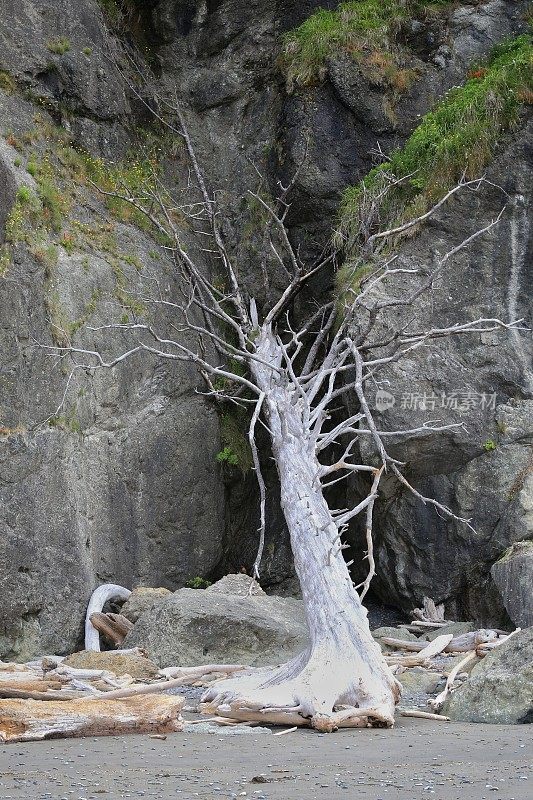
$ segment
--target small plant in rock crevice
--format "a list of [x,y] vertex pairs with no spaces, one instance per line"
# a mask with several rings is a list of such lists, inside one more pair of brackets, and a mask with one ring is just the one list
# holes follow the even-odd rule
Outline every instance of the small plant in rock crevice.
[[200,576],[197,576],[187,581],[186,586],[188,588],[194,589],[203,590],[207,589],[211,584],[211,582],[205,579]]
[[216,456],[216,460],[220,463],[224,463],[233,466],[238,466],[239,461],[238,457],[232,450],[229,446],[225,446],[222,450],[218,452]]
[[65,37],[62,37],[57,40],[48,42],[47,49],[52,53],[59,55],[63,55],[68,52],[71,48],[71,44],[69,39]]

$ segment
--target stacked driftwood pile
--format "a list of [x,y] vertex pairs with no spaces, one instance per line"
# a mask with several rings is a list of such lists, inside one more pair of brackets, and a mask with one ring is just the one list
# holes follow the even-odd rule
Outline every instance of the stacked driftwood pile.
[[[128,674],[118,675],[105,669],[82,669],[63,664],[66,659],[59,657],[43,657],[32,662],[21,664],[0,662],[0,741],[9,742],[37,740],[46,738],[115,735],[133,732],[157,735],[182,730],[184,723],[181,714],[184,703],[183,697],[165,692],[178,686],[196,684],[207,685],[214,680],[245,668],[240,665],[209,665],[187,668],[172,668],[159,671],[153,681],[140,682]],[[114,655],[145,657],[144,652],[137,650],[114,651]]]
[[[448,721],[448,718],[439,714],[449,694],[461,685],[469,676],[469,669],[482,658],[521,629],[517,629],[511,633],[496,629],[481,629],[454,636],[453,632],[435,636],[432,641],[401,639],[401,630],[420,635],[453,625],[452,621],[444,619],[444,605],[437,606],[430,598],[424,598],[423,608],[413,610],[413,619],[409,625],[399,626],[399,637],[381,637],[380,644],[389,651],[384,658],[401,683],[401,674],[410,668],[418,667],[446,677],[445,688],[433,699],[428,701],[431,711],[425,712],[418,709],[399,709],[404,716],[426,717]],[[446,663],[447,659],[454,664],[448,668]],[[396,652],[390,653],[390,648]]]

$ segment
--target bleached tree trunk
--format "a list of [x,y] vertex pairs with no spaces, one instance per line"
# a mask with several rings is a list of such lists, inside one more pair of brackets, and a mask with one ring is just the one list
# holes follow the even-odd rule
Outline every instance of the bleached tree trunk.
[[325,499],[319,477],[322,467],[316,455],[316,445],[306,420],[307,403],[304,396],[298,396],[296,386],[264,364],[271,362],[278,369],[283,360],[283,353],[270,331],[262,329],[256,351],[264,363],[256,363],[251,367],[255,382],[264,394],[264,415],[271,434],[272,449],[280,480],[282,507],[290,536],[296,571],[300,582],[310,637],[309,649],[299,657],[270,673],[238,677],[218,684],[204,696],[210,710],[241,718],[244,709],[256,710],[265,721],[308,724],[320,730],[331,730],[342,725],[393,724],[395,703],[399,700],[400,685],[393,676],[370,632],[366,611],[353,585],[342,553],[338,526]]

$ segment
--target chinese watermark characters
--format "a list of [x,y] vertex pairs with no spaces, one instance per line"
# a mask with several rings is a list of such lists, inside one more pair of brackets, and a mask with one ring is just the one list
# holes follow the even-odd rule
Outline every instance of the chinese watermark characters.
[[414,391],[402,393],[399,399],[387,391],[381,389],[376,392],[375,406],[378,411],[384,411],[395,406],[405,410],[425,412],[426,411],[432,412],[440,409],[444,409],[459,413],[467,413],[473,410],[480,410],[484,411],[495,410],[496,406],[496,393],[477,392],[467,389],[436,393],[424,391],[422,392]]

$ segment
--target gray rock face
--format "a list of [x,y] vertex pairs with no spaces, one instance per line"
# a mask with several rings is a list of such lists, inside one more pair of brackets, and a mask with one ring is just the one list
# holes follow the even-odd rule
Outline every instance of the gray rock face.
[[[533,541],[518,542],[511,546],[504,556],[491,567],[491,575],[500,593],[504,605],[513,623],[520,627],[533,626]],[[529,482],[533,485],[533,481]]]
[[[189,366],[161,364],[145,359],[129,363],[128,369],[82,377],[81,371],[71,385],[63,409],[58,411],[71,367],[60,368],[36,345],[52,345],[65,339],[110,353],[129,348],[128,339],[101,341],[83,327],[132,317],[116,293],[122,287],[133,295],[152,292],[155,278],[179,292],[176,271],[152,238],[131,225],[114,221],[96,196],[72,185],[68,190],[69,214],[61,223],[66,234],[86,230],[86,237],[72,250],[52,245],[54,259],[46,264],[33,239],[15,244],[13,261],[0,285],[0,586],[0,658],[30,658],[37,653],[66,653],[80,645],[86,604],[95,585],[111,581],[130,587],[140,584],[176,588],[196,576],[210,573],[221,560],[224,529],[224,488],[216,454],[220,448],[218,415],[213,407],[194,394],[201,381]],[[83,14],[71,4],[53,1],[44,12],[40,3],[11,4],[0,11],[0,69],[9,70],[17,81],[33,90],[44,60],[57,61],[58,97],[80,98],[75,111],[87,115],[109,144],[96,151],[105,155],[112,150],[106,119],[120,126],[124,142],[128,137],[119,120],[124,110],[124,90],[111,68],[98,83],[98,62],[81,51],[87,46],[100,48],[102,32],[98,7],[88,0]],[[54,165],[60,146],[55,118],[23,97],[22,91],[0,94],[0,218],[5,220],[12,207],[17,184],[35,189],[35,180],[25,169],[31,152],[39,163],[49,149]],[[62,56],[49,52],[61,35],[69,39],[70,49]],[[74,87],[63,74],[73,59],[79,67]],[[151,318],[156,325],[165,324],[157,312]],[[19,150],[4,141],[11,135]],[[106,244],[99,249],[100,236],[106,236]],[[20,146],[25,136],[32,145]],[[14,41],[22,42],[22,55]]]
[[308,637],[301,600],[269,596],[244,596],[189,589],[180,589],[141,617],[124,641],[124,647],[142,647],[160,667],[181,666],[209,663],[249,664],[255,666],[281,663],[302,651],[307,645]]
[[[116,301],[116,263],[97,242],[85,252],[59,251],[57,266],[45,267],[26,244],[17,245],[7,280],[0,279],[0,430],[0,500],[3,511],[0,521],[0,658],[26,658],[43,651],[62,653],[79,645],[85,608],[93,586],[106,581],[177,588],[191,579],[251,566],[257,549],[257,495],[253,476],[225,479],[214,457],[220,448],[217,413],[194,390],[200,385],[192,369],[144,360],[130,362],[128,369],[99,375],[74,385],[61,425],[41,425],[59,406],[69,369],[48,361],[33,343],[52,344],[56,324],[71,326],[85,317],[95,292],[100,298],[88,324],[119,320],[123,310]],[[328,239],[341,190],[367,172],[378,141],[385,151],[402,142],[425,111],[444,90],[461,81],[471,60],[484,56],[495,42],[524,29],[525,2],[491,2],[455,8],[440,28],[412,29],[420,78],[398,102],[391,120],[382,91],[364,86],[355,61],[333,60],[326,83],[287,97],[277,66],[282,32],[300,23],[319,6],[337,8],[337,0],[267,2],[163,0],[142,5],[142,23],[154,69],[164,86],[180,92],[210,185],[222,190],[237,218],[227,232],[251,291],[261,301],[256,246],[241,196],[257,181],[256,164],[273,188],[299,161],[308,137],[308,160],[300,173],[291,214],[291,234],[304,255],[314,255]],[[468,418],[469,437],[429,437],[409,442],[407,456],[424,487],[469,515],[474,504],[478,536],[435,518],[390,486],[383,500],[377,546],[381,596],[412,609],[425,593],[467,614],[493,617],[505,612],[487,576],[491,565],[513,541],[529,538],[530,522],[519,490],[506,500],[524,466],[528,407],[523,381],[528,348],[502,349],[482,340],[473,347],[440,352],[431,363],[412,362],[399,377],[398,389],[414,385],[498,391],[498,415]],[[0,10],[0,67],[16,82],[16,92],[0,92],[0,239],[19,184],[35,185],[25,168],[31,151],[44,156],[47,131],[60,123],[75,143],[98,156],[124,158],[135,129],[148,123],[146,111],[112,63],[118,47],[97,0],[5,0]],[[435,319],[493,306],[504,319],[512,306],[520,316],[528,296],[526,252],[531,137],[519,135],[492,175],[513,197],[512,214],[489,243],[477,246],[436,300]],[[174,268],[146,234],[122,222],[113,231],[122,255],[137,258],[143,272],[118,259],[130,290],[141,297],[158,282],[175,294],[179,288]],[[268,471],[268,526],[262,576],[266,586],[292,586],[293,574],[289,543],[278,503],[275,470]],[[440,247],[478,209],[475,202],[444,215],[413,248],[424,252],[429,239]],[[91,226],[110,222],[97,197],[85,194],[74,199],[69,218]],[[130,341],[125,338],[108,345],[82,328],[72,334],[74,343],[115,352]],[[7,135],[32,141],[22,153],[4,142]],[[318,297],[330,289],[330,275],[311,289]],[[186,180],[174,161],[167,171],[169,180]],[[494,453],[482,449],[488,438],[499,442]],[[480,208],[487,216],[497,208],[496,201]]]
[[443,709],[443,713],[455,720],[502,724],[529,723],[533,722],[533,628],[530,627],[515,635],[484,658],[471,672],[469,680],[454,692]]
[[[407,476],[421,492],[450,507],[457,516],[471,520],[475,533],[465,525],[437,514],[391,482],[385,483],[378,513],[376,552],[379,575],[374,587],[389,601],[392,596],[405,610],[416,606],[425,594],[446,605],[446,617],[474,619],[483,624],[509,624],[509,620],[490,575],[490,568],[512,543],[532,537],[529,479],[533,422],[531,393],[533,356],[531,336],[525,332],[456,337],[403,361],[381,377],[392,400],[391,406],[376,413],[376,418],[384,430],[416,429],[429,419],[439,419],[439,424],[465,423],[467,431],[457,429],[442,433],[419,433],[391,445],[391,453],[406,463]],[[532,204],[533,124],[526,115],[520,132],[512,136],[487,173],[509,193],[510,199],[500,226],[459,255],[441,278],[436,295],[420,301],[414,312],[418,329],[485,317],[532,319],[533,274],[528,250],[529,210]],[[460,197],[402,250],[399,262],[406,267],[422,266],[487,222],[505,203],[499,191],[486,190],[480,196]],[[370,446],[361,457],[371,458]]]

